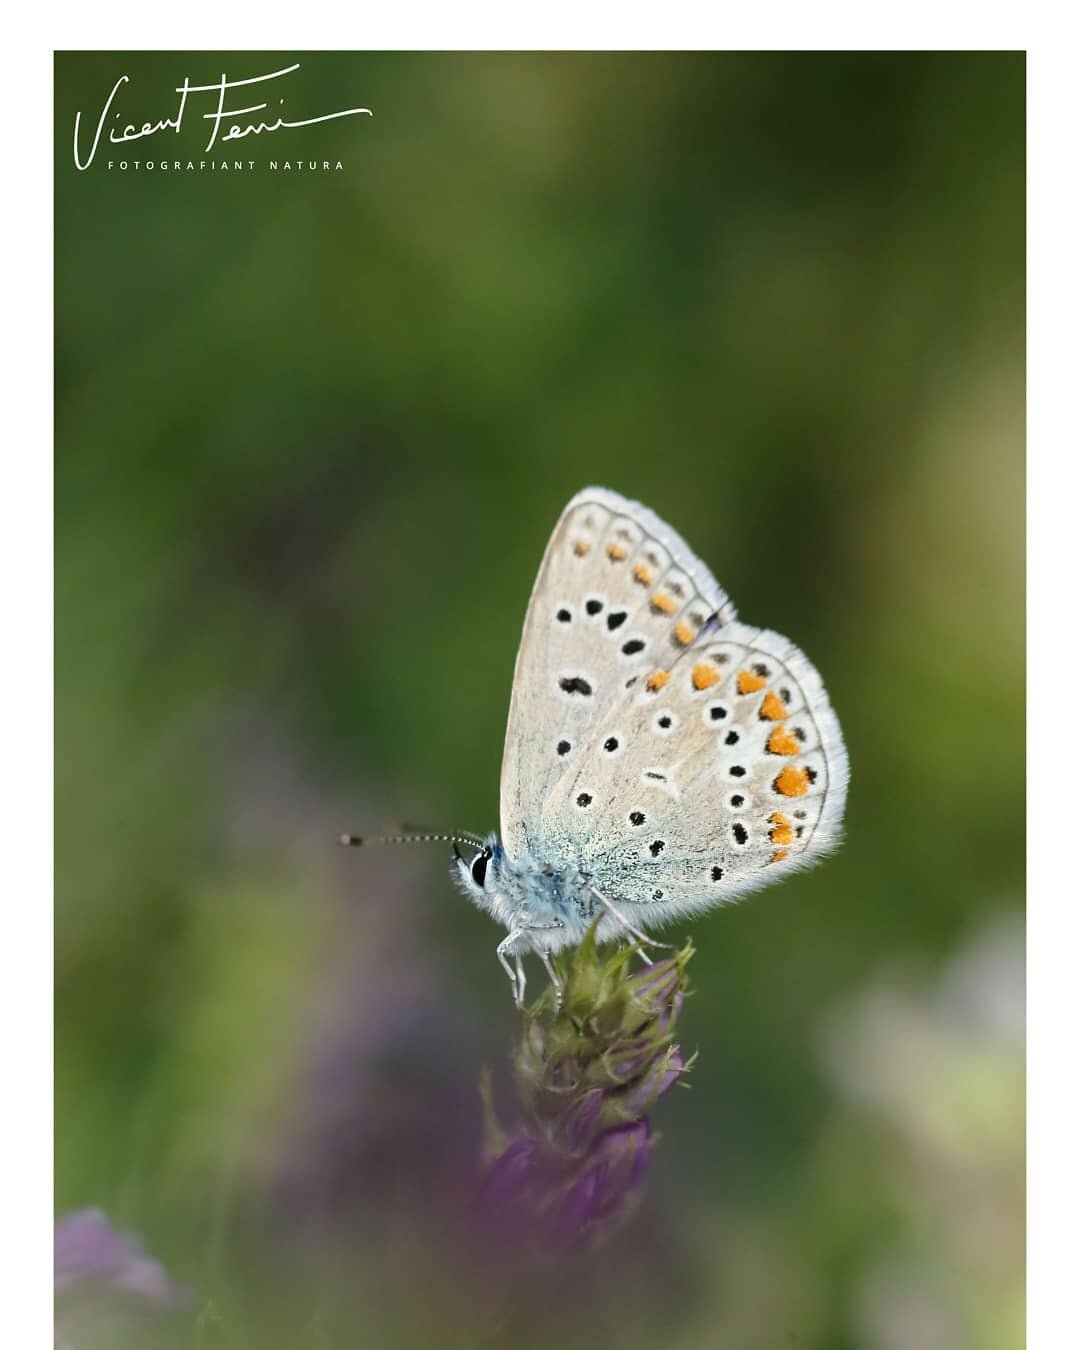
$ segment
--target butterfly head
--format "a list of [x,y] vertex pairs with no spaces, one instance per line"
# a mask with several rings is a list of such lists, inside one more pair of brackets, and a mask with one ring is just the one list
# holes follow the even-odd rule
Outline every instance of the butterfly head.
[[454,860],[450,865],[451,874],[459,888],[477,906],[501,921],[505,918],[505,911],[513,910],[521,880],[506,862],[506,856],[496,834],[490,834],[477,847],[460,849],[454,844]]
[[451,867],[452,875],[462,891],[480,907],[489,910],[493,910],[496,893],[497,881],[503,858],[503,850],[497,838],[493,836],[483,842],[482,846],[462,852],[455,841],[453,845],[454,860]]

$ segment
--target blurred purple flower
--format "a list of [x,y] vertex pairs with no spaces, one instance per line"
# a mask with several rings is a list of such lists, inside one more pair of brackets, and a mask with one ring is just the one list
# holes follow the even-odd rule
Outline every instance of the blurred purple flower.
[[236,1193],[267,1246],[279,1244],[322,1275],[335,1256],[347,1272],[358,1259],[358,1244],[378,1247],[388,1226],[427,1228],[435,1211],[458,1214],[466,1167],[475,1157],[475,1065],[493,1036],[454,1005],[451,960],[431,927],[439,908],[425,893],[432,867],[443,875],[444,860],[375,849],[359,858],[335,844],[344,823],[384,818],[386,803],[348,801],[265,713],[236,709],[221,736],[231,800],[225,817],[239,862],[294,876],[303,896],[304,928],[313,956],[307,985],[295,988],[288,1043],[277,1046],[279,1094],[275,1109],[260,1136],[260,1148],[247,1148],[235,1165],[250,1187]]
[[556,1219],[554,1231],[558,1236],[573,1238],[588,1230],[589,1226],[616,1213],[625,1200],[644,1179],[651,1152],[651,1133],[648,1120],[644,1118],[631,1124],[613,1127],[598,1137],[588,1155],[585,1168],[566,1194]]
[[514,1233],[551,1250],[592,1242],[608,1233],[629,1211],[641,1190],[655,1143],[646,1113],[690,1067],[671,1037],[684,1000],[690,947],[635,974],[626,974],[633,950],[624,948],[602,961],[591,938],[568,957],[562,1006],[550,989],[525,1013],[515,1057],[515,1074],[523,1125],[507,1140],[492,1111],[486,1084],[490,1162],[479,1193],[480,1213],[507,1234]]
[[537,1159],[538,1149],[536,1141],[526,1136],[521,1136],[512,1141],[491,1164],[483,1177],[481,1196],[481,1208],[496,1210],[517,1201],[525,1191]]
[[57,1345],[75,1348],[111,1344],[164,1314],[184,1308],[191,1302],[190,1291],[173,1281],[161,1264],[147,1253],[136,1236],[117,1233],[100,1209],[83,1209],[58,1219],[54,1231],[54,1280]]

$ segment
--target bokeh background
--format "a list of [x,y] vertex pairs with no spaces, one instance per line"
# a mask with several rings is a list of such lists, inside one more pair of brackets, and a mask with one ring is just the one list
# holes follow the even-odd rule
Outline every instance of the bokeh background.
[[[1021,1343],[1023,1304],[1024,57],[1019,54],[81,54],[56,61],[56,1213],[97,1205],[193,1293],[181,1313],[153,1325],[150,1343],[231,1347],[596,1345],[835,1350],[1005,1350]],[[569,495],[592,481],[648,502],[708,560],[746,618],[789,633],[824,671],[852,756],[846,847],[824,866],[694,924],[696,995],[684,1013],[682,1045],[699,1051],[690,1092],[671,1093],[656,1111],[663,1134],[645,1203],[610,1247],[506,1290],[496,1263],[463,1259],[453,1220],[480,1131],[476,1083],[484,1063],[502,1075],[516,1026],[490,923],[451,889],[441,850],[345,854],[335,835],[396,820],[493,828],[509,684],[525,604],[548,533]],[[342,159],[341,173],[138,173],[72,167],[72,119],[96,114],[120,72],[133,121],[170,115],[179,80],[258,75],[296,59],[287,96],[292,117],[365,104],[376,113],[245,145],[244,157]],[[196,132],[154,155],[203,158]],[[103,1334],[72,1315],[68,1344]]]

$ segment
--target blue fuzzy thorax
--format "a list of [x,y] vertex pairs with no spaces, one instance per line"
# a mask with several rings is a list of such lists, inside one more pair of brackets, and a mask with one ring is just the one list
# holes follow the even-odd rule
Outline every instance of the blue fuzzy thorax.
[[[512,946],[524,952],[542,949],[551,952],[580,942],[602,907],[590,890],[590,877],[575,866],[554,866],[527,855],[511,862],[496,835],[486,837],[484,850],[468,858],[456,857],[450,868],[454,881],[465,894],[512,933],[522,931],[523,938]],[[613,931],[600,933],[601,939],[615,935]],[[606,917],[600,928],[609,924]]]

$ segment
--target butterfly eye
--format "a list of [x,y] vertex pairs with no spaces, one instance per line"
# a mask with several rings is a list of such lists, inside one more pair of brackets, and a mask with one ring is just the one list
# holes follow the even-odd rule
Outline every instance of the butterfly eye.
[[490,849],[485,849],[476,856],[471,867],[471,873],[473,880],[478,887],[484,887],[487,868],[491,857]]

